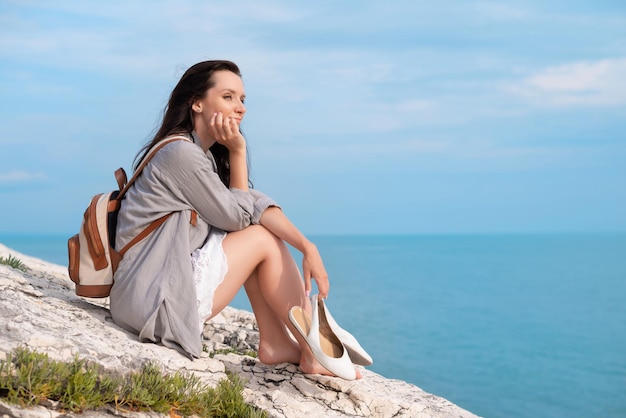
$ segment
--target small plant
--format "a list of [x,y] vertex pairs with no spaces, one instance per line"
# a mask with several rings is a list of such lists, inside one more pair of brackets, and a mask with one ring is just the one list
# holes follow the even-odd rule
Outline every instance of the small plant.
[[119,409],[126,408],[133,411],[151,411],[163,413],[172,416],[181,415],[185,416],[194,415],[204,417],[266,417],[266,413],[245,403],[242,395],[243,383],[239,377],[228,373],[228,379],[220,381],[214,389],[202,383],[196,375],[178,372],[165,375],[155,363],[148,363],[138,372],[125,375],[110,374],[100,366],[75,357],[73,361],[68,363],[52,360],[45,354],[34,352],[24,348],[18,348],[7,355],[6,360],[0,361],[0,396],[9,402],[23,406],[34,406],[47,399],[57,401],[60,408],[72,411],[80,411],[97,409],[109,404]]
[[9,253],[8,257],[0,257],[0,264],[7,265],[11,267],[22,271],[25,272],[27,271],[27,267],[22,261],[15,257],[14,257],[10,254]]

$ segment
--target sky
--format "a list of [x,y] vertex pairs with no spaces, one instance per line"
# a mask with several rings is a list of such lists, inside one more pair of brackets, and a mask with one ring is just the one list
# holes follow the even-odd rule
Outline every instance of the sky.
[[247,96],[247,113],[242,126],[249,146],[254,187],[273,197],[297,226],[307,235],[356,234],[574,233],[626,232],[626,5],[623,1],[371,1],[363,0],[295,2],[277,0],[115,1],[111,2],[0,0],[0,233],[75,234],[91,196],[115,189],[114,171],[121,166],[130,172],[134,155],[154,133],[171,90],[187,67],[206,59],[233,59],[241,68]]

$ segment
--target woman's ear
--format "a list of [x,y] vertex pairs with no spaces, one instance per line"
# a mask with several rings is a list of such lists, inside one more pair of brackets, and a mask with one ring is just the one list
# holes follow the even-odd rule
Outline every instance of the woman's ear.
[[202,105],[200,101],[198,100],[197,100],[193,102],[192,106],[192,110],[196,113],[202,113]]

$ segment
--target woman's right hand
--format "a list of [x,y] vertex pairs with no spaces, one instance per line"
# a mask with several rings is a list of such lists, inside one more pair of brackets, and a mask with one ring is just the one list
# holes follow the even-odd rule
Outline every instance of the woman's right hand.
[[217,142],[223,145],[232,153],[243,153],[245,156],[246,145],[246,141],[239,129],[239,122],[233,117],[224,118],[222,112],[215,112],[210,121],[209,132],[212,138]]

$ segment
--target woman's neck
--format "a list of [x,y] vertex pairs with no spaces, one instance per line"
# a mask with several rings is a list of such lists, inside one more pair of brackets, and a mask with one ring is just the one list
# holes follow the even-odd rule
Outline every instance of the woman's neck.
[[215,142],[215,140],[211,139],[209,134],[205,131],[204,133],[202,128],[193,130],[192,133],[193,142],[199,144],[205,153],[209,150],[209,149]]

